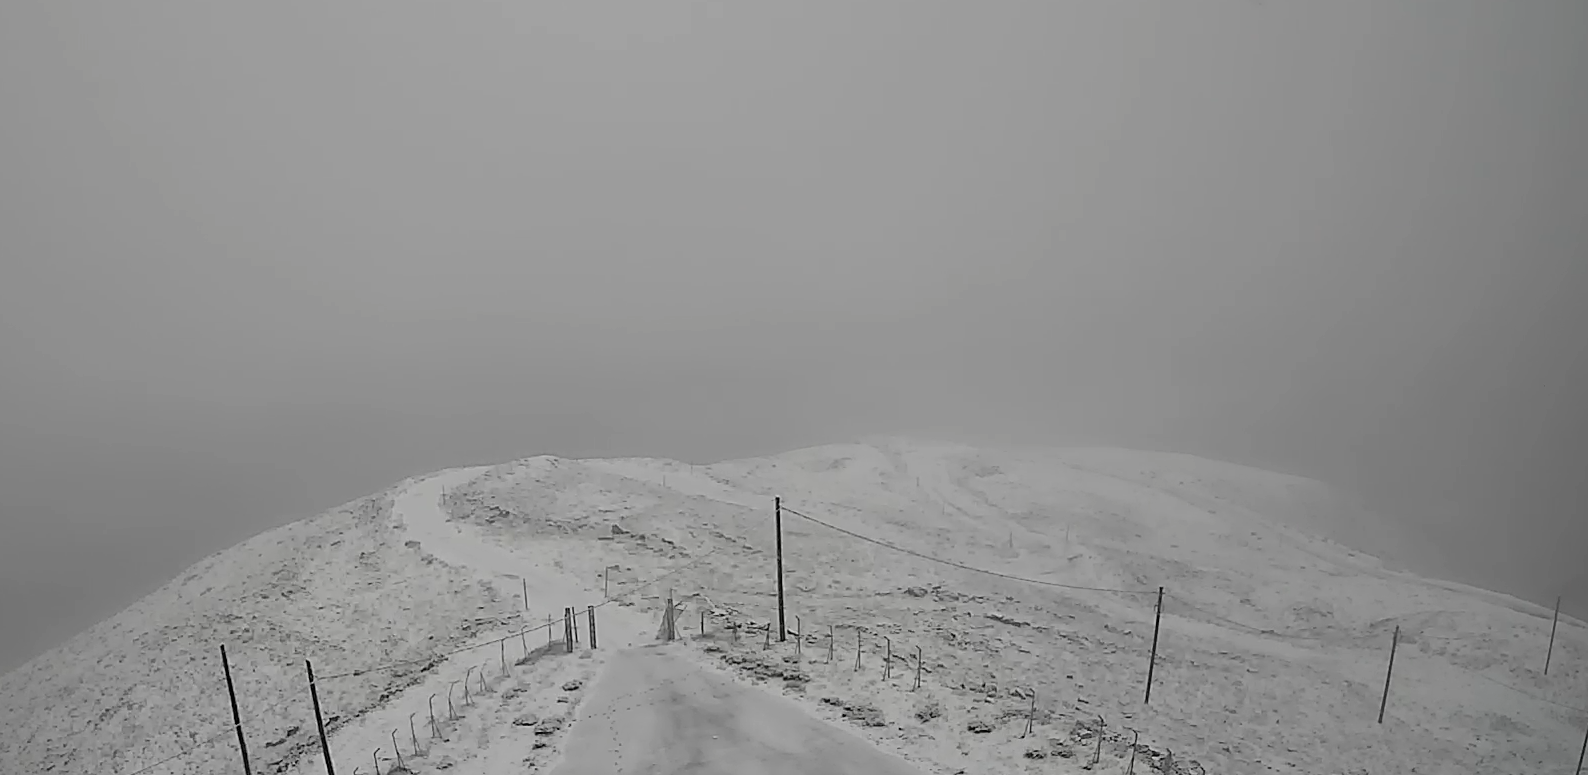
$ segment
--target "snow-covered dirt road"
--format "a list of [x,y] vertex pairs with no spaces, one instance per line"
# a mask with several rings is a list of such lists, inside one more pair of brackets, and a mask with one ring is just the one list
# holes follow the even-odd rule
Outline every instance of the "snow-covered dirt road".
[[[515,660],[521,650],[520,639],[513,639],[504,647],[491,647],[454,654],[429,671],[425,679],[411,686],[374,711],[363,714],[332,736],[331,745],[336,762],[363,762],[369,768],[377,758],[385,768],[396,763],[392,734],[396,733],[397,748],[412,758],[416,752],[409,724],[423,725],[433,707],[445,709],[448,696],[456,694],[459,720],[441,723],[437,728],[455,741],[463,729],[480,740],[500,734],[493,726],[509,730],[511,714],[527,707],[521,702],[505,703],[496,698],[463,706],[459,679],[485,675],[490,694],[519,686],[547,696],[566,679],[587,678],[616,649],[650,641],[658,625],[653,617],[613,604],[600,607],[600,650],[590,651],[582,644],[578,661],[553,659],[547,666],[514,667],[511,679],[498,666],[510,650]],[[471,525],[450,519],[440,507],[442,491],[465,484],[486,468],[453,469],[412,481],[393,499],[393,517],[401,523],[405,539],[417,542],[421,551],[496,588],[503,599],[514,600],[527,588],[533,613],[524,617],[523,625],[534,626],[547,614],[562,616],[559,606],[574,605],[582,612],[586,605],[601,603],[601,592],[558,570],[553,559],[534,545],[506,545],[486,536]],[[493,754],[486,745],[451,746],[436,749],[436,756],[445,756],[460,773],[491,772]],[[490,644],[518,628],[484,631],[472,640]],[[538,647],[546,634],[537,632],[532,640],[526,635],[522,641]],[[561,641],[560,624],[551,634]]]
[[919,770],[850,733],[811,716],[789,700],[705,670],[657,645],[626,650],[612,657],[582,703],[559,764],[552,769],[553,775],[612,775],[620,773],[738,775],[921,775]]

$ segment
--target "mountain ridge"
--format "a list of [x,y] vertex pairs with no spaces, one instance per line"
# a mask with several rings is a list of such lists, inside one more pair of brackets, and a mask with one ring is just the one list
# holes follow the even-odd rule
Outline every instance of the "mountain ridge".
[[[769,507],[775,495],[796,510],[784,519],[790,600],[808,620],[888,622],[896,640],[941,644],[944,675],[988,671],[987,681],[1005,682],[1011,669],[1040,682],[1043,697],[1090,694],[1095,708],[1139,715],[1130,691],[1097,691],[1138,670],[1143,629],[1152,627],[1151,600],[1040,588],[1043,580],[1104,588],[1169,588],[1165,684],[1155,734],[1185,750],[1200,745],[1195,720],[1226,706],[1247,714],[1289,714],[1281,688],[1329,693],[1312,720],[1292,717],[1287,745],[1302,755],[1335,754],[1345,733],[1378,746],[1415,743],[1415,751],[1513,766],[1506,750],[1468,751],[1458,731],[1491,724],[1553,731],[1563,717],[1506,699],[1488,711],[1502,721],[1461,721],[1442,708],[1491,681],[1549,699],[1561,680],[1576,680],[1583,651],[1576,631],[1563,637],[1549,682],[1541,678],[1509,632],[1548,627],[1548,610],[1513,598],[1387,569],[1377,559],[1295,527],[1325,521],[1331,512],[1327,487],[1310,480],[1191,456],[1103,448],[999,450],[916,440],[874,439],[707,465],[644,458],[577,460],[545,456],[415,478],[313,518],[272,530],[205,559],[136,605],[0,679],[1,711],[0,770],[35,771],[49,765],[116,771],[196,742],[193,735],[225,718],[214,650],[230,643],[251,735],[272,742],[277,765],[305,750],[300,659],[309,655],[330,674],[418,658],[414,666],[326,693],[339,729],[398,700],[437,669],[419,657],[488,636],[522,617],[516,582],[469,566],[482,555],[443,559],[434,545],[449,533],[419,533],[392,505],[441,479],[457,482],[437,491],[446,519],[506,551],[527,552],[558,589],[638,589],[657,578],[741,616],[763,616],[771,599]],[[1001,634],[900,590],[957,589],[977,599],[1007,598],[997,614],[1074,630],[1086,648],[1064,657],[1044,641]],[[1393,734],[1358,723],[1351,708],[1374,706],[1379,670],[1360,661],[1382,649],[1396,626],[1409,640],[1406,669],[1417,694],[1399,699],[1407,718]],[[1234,773],[1275,752],[1270,743],[1228,738],[1203,759]],[[981,576],[891,552],[884,544],[1037,581],[1040,586]],[[1525,737],[1527,756],[1552,755],[1563,741],[1538,732]],[[866,543],[799,520],[803,513],[883,544]],[[1194,665],[1213,672],[1194,685],[1174,677]],[[193,773],[230,753],[188,761]],[[636,604],[654,612],[654,589]],[[1048,656],[1029,663],[1017,649]],[[549,603],[527,601],[540,617]]]

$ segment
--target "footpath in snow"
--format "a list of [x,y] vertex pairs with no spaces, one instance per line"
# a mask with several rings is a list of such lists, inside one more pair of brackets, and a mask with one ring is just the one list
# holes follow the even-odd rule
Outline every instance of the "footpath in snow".
[[[520,739],[502,738],[504,732],[526,732],[511,723],[528,711],[547,713],[565,709],[559,688],[571,681],[590,680],[601,663],[619,649],[652,640],[657,626],[652,617],[609,604],[598,613],[599,650],[581,650],[578,659],[548,659],[502,672],[498,647],[492,646],[454,653],[428,672],[425,678],[336,732],[329,741],[339,772],[360,764],[366,774],[378,764],[382,773],[397,765],[397,751],[411,759],[421,750],[428,765],[448,760],[447,768],[459,773],[492,772],[502,754],[520,749],[516,755],[527,755],[537,738],[527,732]],[[555,614],[560,620],[562,607],[600,604],[601,590],[585,588],[577,579],[557,571],[551,558],[536,555],[535,546],[502,546],[467,524],[450,520],[440,506],[443,490],[461,486],[487,469],[481,467],[449,470],[412,482],[394,499],[393,518],[402,524],[405,540],[418,542],[422,551],[497,588],[505,599],[517,598],[526,586],[535,615]],[[483,632],[475,642],[492,643],[511,632]],[[429,709],[435,708],[441,737],[432,741]],[[543,647],[547,633],[536,631],[531,647]],[[558,646],[562,646],[560,625],[552,630]],[[543,624],[532,617],[526,619],[527,625]],[[516,641],[508,650],[521,651]]]
[[[493,773],[534,763],[559,775],[632,772],[755,775],[762,773],[875,773],[881,775],[920,775],[917,769],[850,733],[811,716],[793,702],[692,664],[656,642],[657,617],[608,604],[598,614],[600,648],[567,655],[560,640],[553,647],[536,644],[537,655],[502,671],[494,647],[465,651],[450,657],[422,681],[333,735],[332,750],[339,769],[360,762],[383,773],[395,767],[400,751],[409,770],[445,769],[463,775]],[[527,588],[531,601],[547,601],[542,609],[600,601],[601,593],[558,571],[551,557],[538,556],[534,545],[511,546],[498,543],[468,524],[450,520],[439,504],[444,491],[469,482],[485,468],[452,469],[411,483],[394,499],[393,514],[408,541],[417,541],[422,551],[497,588],[507,598]],[[457,679],[473,670],[466,701]],[[437,727],[429,727],[429,707],[438,707]],[[491,642],[508,633],[483,634],[479,642]]]
[[852,733],[812,717],[792,701],[705,670],[659,645],[625,650],[609,660],[584,702],[565,745],[563,760],[551,771],[553,775],[610,775],[620,773],[723,775],[921,775],[911,764],[878,749]]

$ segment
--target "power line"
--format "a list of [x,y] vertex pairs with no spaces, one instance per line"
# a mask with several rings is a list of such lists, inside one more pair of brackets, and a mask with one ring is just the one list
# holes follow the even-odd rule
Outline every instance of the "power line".
[[785,505],[783,511],[851,537],[925,560],[969,571],[1009,580],[1045,586],[1074,590],[1119,593],[1124,594],[1156,594],[1157,590],[1131,590],[1082,586],[1016,576],[983,569],[928,555],[842,528],[792,509]]
[[1588,713],[1588,709],[1565,704],[1560,702],[1536,695],[1514,686],[1496,680],[1480,672],[1474,674],[1482,679],[1526,697],[1580,713]]

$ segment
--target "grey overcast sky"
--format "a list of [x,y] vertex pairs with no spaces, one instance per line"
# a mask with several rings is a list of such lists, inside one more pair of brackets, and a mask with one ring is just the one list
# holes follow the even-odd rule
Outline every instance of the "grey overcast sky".
[[544,453],[720,459],[893,432],[1044,443],[1101,442],[1193,452],[1321,478],[1357,494],[1369,508],[1424,531],[1464,579],[1542,596],[1579,570],[1588,528],[1588,302],[1588,4],[1578,0],[1257,0],[793,2],[143,2],[0,4],[0,669],[11,667],[128,604],[212,551],[430,469]]

